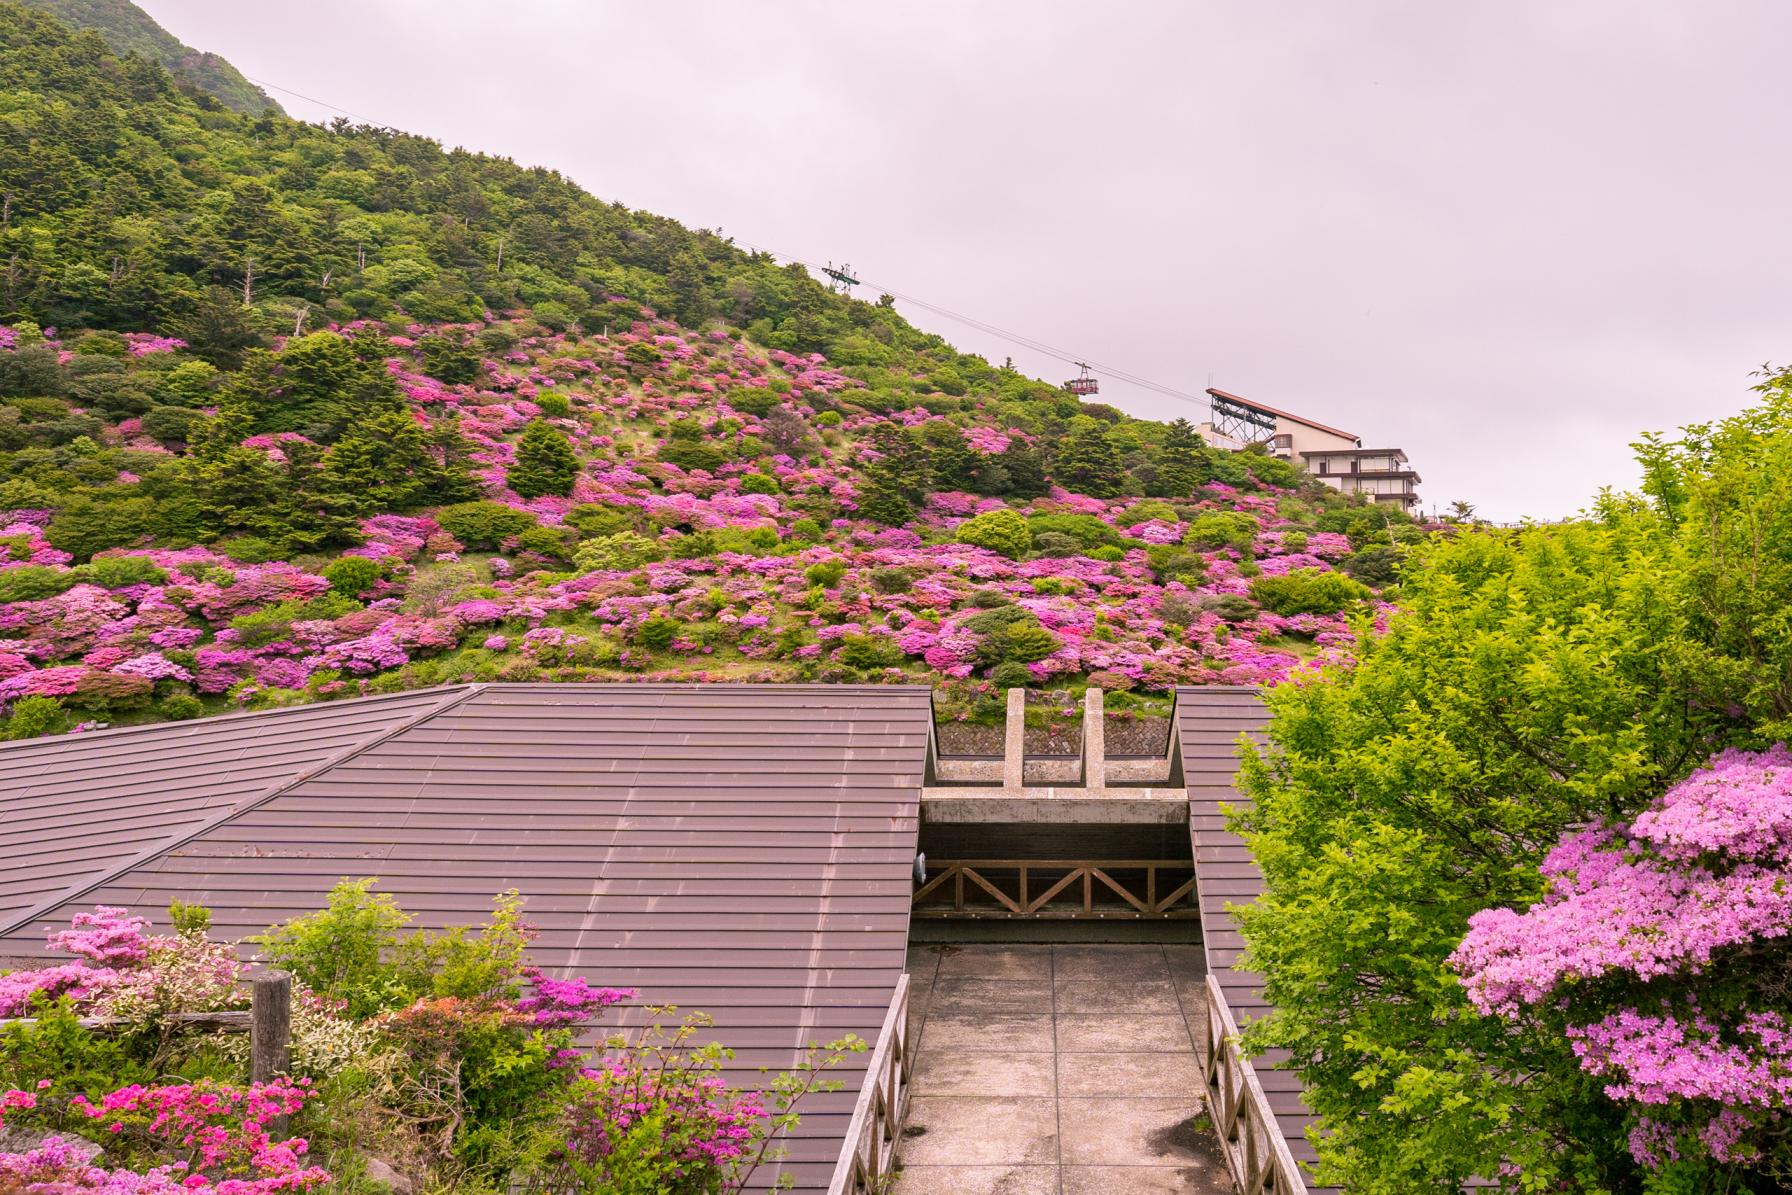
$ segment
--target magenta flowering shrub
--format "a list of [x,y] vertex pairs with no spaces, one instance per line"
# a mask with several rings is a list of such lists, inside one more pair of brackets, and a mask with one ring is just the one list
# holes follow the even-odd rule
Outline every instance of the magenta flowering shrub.
[[[1323,497],[1213,482],[1167,503],[1094,497],[1051,485],[1035,499],[981,493],[975,479],[1043,445],[1017,406],[921,393],[895,408],[818,355],[764,350],[719,330],[699,336],[653,315],[604,336],[542,332],[519,312],[477,325],[420,325],[390,339],[386,368],[411,418],[427,436],[456,438],[482,499],[521,514],[524,531],[466,544],[444,530],[434,510],[384,510],[361,517],[344,552],[382,563],[370,590],[335,594],[321,569],[214,545],[168,549],[140,541],[109,549],[100,572],[57,545],[56,509],[0,510],[0,716],[25,697],[52,699],[75,717],[126,719],[330,698],[469,679],[692,679],[753,674],[769,680],[987,678],[1004,662],[1023,665],[1037,683],[1075,683],[1097,671],[1121,677],[1144,693],[1183,683],[1272,684],[1319,661],[1347,658],[1352,632],[1344,619],[1290,625],[1261,610],[1239,618],[1252,576],[1331,567],[1352,550],[1349,537],[1308,525]],[[963,474],[925,494],[906,526],[866,519],[867,475],[904,428],[955,454]],[[1085,515],[1106,526],[1110,552],[1082,543],[1014,561],[952,540],[962,520],[1003,508],[1027,515]],[[581,466],[570,495],[521,499],[508,485],[518,435],[538,419],[565,434]],[[997,598],[1019,604],[1059,645],[1047,658],[1009,661],[965,625]],[[429,338],[467,339],[505,328],[517,341],[446,381],[429,375]],[[336,449],[292,430],[246,435],[240,445],[281,468],[318,468]],[[1245,517],[1258,528],[1249,552],[1185,543],[1190,521],[1215,512]],[[129,369],[158,369],[187,355],[174,338],[130,334]],[[185,448],[149,439],[135,417],[107,430],[107,443],[168,456]],[[577,650],[542,653],[536,630],[573,627]],[[890,658],[844,642],[847,628],[901,645]],[[656,617],[681,624],[670,638],[644,645],[638,630]],[[829,562],[843,569],[816,600],[807,570]],[[385,329],[358,320],[334,329],[351,341]],[[611,530],[586,533],[592,509],[614,516]],[[1170,595],[1194,615],[1170,620],[1159,613]],[[136,466],[119,469],[117,487],[140,485]],[[11,570],[32,570],[28,581],[5,588]],[[624,551],[597,550],[620,530]],[[1171,572],[1155,554],[1180,549]]]
[[1792,751],[1781,745],[1759,752],[1727,751],[1708,762],[1630,822],[1597,825],[1565,837],[1542,863],[1549,890],[1526,912],[1499,907],[1478,913],[1452,959],[1472,1003],[1485,1014],[1562,1035],[1579,1069],[1600,1081],[1628,1118],[1630,1152],[1640,1164],[1658,1171],[1785,1175],[1792,1163],[1785,1127],[1792,1103],[1792,993],[1785,979],[1792,966]]
[[276,1137],[270,1130],[276,1121],[299,1113],[312,1094],[308,1081],[277,1081],[240,1087],[215,1082],[125,1086],[91,1099],[79,1092],[65,1098],[54,1093],[51,1081],[40,1082],[37,1090],[0,1092],[0,1123],[20,1127],[61,1129],[87,1121],[87,1130],[105,1142],[108,1156],[148,1163],[142,1171],[85,1165],[66,1139],[52,1135],[38,1148],[22,1153],[0,1153],[0,1175],[17,1178],[23,1191],[198,1191],[229,1195],[268,1195],[282,1191],[301,1191],[330,1182],[329,1172],[305,1162],[309,1142],[299,1137]]
[[0,1017],[29,1017],[39,1002],[68,998],[82,1014],[147,1018],[160,1013],[209,1011],[241,1005],[242,997],[236,988],[245,966],[227,944],[213,942],[201,933],[150,936],[148,922],[120,907],[102,905],[73,915],[70,929],[52,932],[46,937],[49,949],[77,955],[81,961],[14,970],[0,976]]

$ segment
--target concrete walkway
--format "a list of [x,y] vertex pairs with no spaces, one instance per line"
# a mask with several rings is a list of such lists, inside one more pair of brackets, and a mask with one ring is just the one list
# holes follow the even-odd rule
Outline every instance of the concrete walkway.
[[907,1134],[899,1153],[895,1195],[1149,1195],[1161,1192],[1227,1193],[1232,1186],[1203,1110],[1196,1044],[1204,1014],[1201,949],[1183,945],[966,945],[910,947],[911,1007],[917,1049]]

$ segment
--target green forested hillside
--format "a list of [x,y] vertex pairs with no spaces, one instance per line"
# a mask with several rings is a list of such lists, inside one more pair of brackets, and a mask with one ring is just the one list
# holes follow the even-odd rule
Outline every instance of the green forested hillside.
[[186,46],[128,0],[26,0],[34,6],[49,11],[71,27],[96,30],[118,54],[134,53],[159,63],[178,76],[182,76],[235,111],[253,114],[282,111],[277,103],[221,56]]

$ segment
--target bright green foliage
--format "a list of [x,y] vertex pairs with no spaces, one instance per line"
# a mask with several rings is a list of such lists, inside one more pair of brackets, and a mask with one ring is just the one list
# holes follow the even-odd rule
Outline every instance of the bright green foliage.
[[1256,806],[1244,821],[1270,889],[1246,920],[1252,964],[1264,971],[1277,1015],[1256,1040],[1291,1048],[1305,1069],[1312,1105],[1338,1128],[1322,1149],[1351,1189],[1390,1191],[1453,1185],[1516,1158],[1533,1174],[1611,1163],[1623,1144],[1608,1137],[1617,1118],[1579,1125],[1583,1138],[1557,1143],[1555,1117],[1583,1086],[1558,1056],[1547,1059],[1550,1078],[1507,1084],[1498,1075],[1531,1073],[1533,1046],[1472,1015],[1445,960],[1475,910],[1536,897],[1538,855],[1568,826],[1635,807],[1711,746],[1721,720],[1688,708],[1694,688],[1672,671],[1669,646],[1684,623],[1656,582],[1659,546],[1646,518],[1608,527],[1579,526],[1463,536],[1429,546],[1385,638],[1362,640],[1357,665],[1318,682],[1272,690],[1271,751],[1247,756],[1245,787]]
[[1213,549],[1229,546],[1248,557],[1258,529],[1256,521],[1249,514],[1233,511],[1205,513],[1190,522],[1183,539],[1190,545]]
[[1260,576],[1251,582],[1251,596],[1263,607],[1275,613],[1287,616],[1302,614],[1333,614],[1372,596],[1371,591],[1343,574],[1315,569],[1297,569],[1280,576]]
[[774,495],[780,492],[780,486],[775,478],[764,473],[754,472],[742,476],[740,483],[740,489],[742,493]]
[[1678,666],[1715,689],[1721,684],[1746,711],[1763,741],[1792,741],[1792,692],[1787,661],[1792,659],[1792,370],[1769,377],[1756,389],[1765,397],[1761,405],[1714,426],[1690,426],[1677,442],[1648,436],[1636,446],[1645,471],[1644,489],[1671,527],[1674,589],[1690,622],[1691,642]]
[[357,597],[372,587],[382,577],[382,571],[378,563],[365,557],[345,556],[331,562],[319,571],[330,581],[333,590],[351,597]]
[[71,572],[61,572],[48,566],[36,565],[24,565],[0,570],[0,604],[41,599],[54,596],[71,588],[81,580],[80,576]]
[[568,496],[579,473],[579,463],[566,437],[549,423],[538,419],[528,424],[518,442],[514,464],[508,470],[509,485],[525,500],[546,495]]
[[1113,526],[1092,515],[1063,513],[1031,515],[1026,521],[1030,534],[1036,539],[1047,534],[1061,535],[1071,539],[1074,549],[1085,550],[1105,545],[1119,545],[1120,536]]
[[657,541],[631,531],[622,531],[588,540],[579,546],[574,557],[577,568],[586,571],[617,570],[637,568],[642,564],[664,558],[664,550]]
[[148,584],[161,584],[167,580],[167,573],[147,558],[138,556],[120,557],[96,557],[82,570],[87,580],[109,589]]
[[1006,629],[1006,655],[1011,660],[1028,663],[1043,659],[1057,651],[1061,644],[1057,637],[1036,621],[1015,622]]
[[33,695],[21,698],[12,704],[10,715],[3,723],[4,738],[11,740],[27,739],[51,733],[65,726],[68,718],[61,701],[54,697]]
[[954,534],[958,541],[989,549],[1011,558],[1020,558],[1032,548],[1032,536],[1026,519],[1012,510],[1002,509],[984,512],[966,520],[958,526]]
[[404,931],[411,919],[388,894],[372,892],[375,880],[343,880],[331,889],[325,909],[297,917],[253,938],[270,964],[292,972],[308,989],[330,998],[345,1001],[348,1015],[361,1018],[406,1002],[410,994],[390,961],[405,936]]
[[462,503],[444,508],[436,514],[436,520],[443,529],[467,546],[495,546],[503,540],[537,524],[533,516],[522,510],[484,500]]
[[805,571],[805,578],[810,585],[828,588],[838,586],[846,571],[845,562],[838,560],[827,560],[810,565]]
[[[1619,1107],[1582,1073],[1560,1037],[1524,1034],[1472,1013],[1445,961],[1473,912],[1492,906],[1524,906],[1541,891],[1536,864],[1561,833],[1595,818],[1624,819],[1722,745],[1762,745],[1791,731],[1784,679],[1792,670],[1792,405],[1785,377],[1766,382],[1762,407],[1672,443],[1650,438],[1640,446],[1652,505],[1607,497],[1591,521],[1513,531],[1478,529],[1416,546],[1403,572],[1402,607],[1383,638],[1362,637],[1356,665],[1272,691],[1270,748],[1247,759],[1244,785],[1255,806],[1241,819],[1268,880],[1268,895],[1245,915],[1251,964],[1263,971],[1278,1015],[1253,1034],[1258,1044],[1287,1046],[1304,1068],[1311,1102],[1333,1131],[1320,1144],[1331,1178],[1360,1191],[1446,1190],[1514,1163],[1538,1189],[1633,1190],[1641,1181],[1626,1150]],[[1381,509],[1322,514],[1364,547],[1401,536],[1405,525]]]
[[594,503],[572,507],[564,517],[564,524],[575,529],[584,539],[597,538],[634,528],[634,518],[630,508],[600,503]]
[[842,641],[841,661],[851,667],[872,670],[899,666],[904,660],[904,655],[894,641],[887,635],[874,635],[856,634],[844,636]]
[[682,624],[676,619],[661,615],[655,615],[641,624],[638,633],[641,643],[654,651],[662,651],[668,648],[682,629]]

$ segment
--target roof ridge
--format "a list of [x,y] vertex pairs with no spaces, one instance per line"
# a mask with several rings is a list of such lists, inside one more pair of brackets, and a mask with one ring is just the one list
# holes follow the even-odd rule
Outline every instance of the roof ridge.
[[0,752],[62,746],[81,746],[101,738],[141,733],[187,730],[229,722],[278,716],[297,710],[316,711],[357,701],[368,702],[392,701],[414,698],[434,692],[458,691],[466,687],[466,683],[450,683],[342,699],[305,702],[301,704],[252,710],[239,710],[180,721],[153,721],[106,727],[76,735],[70,734],[43,736],[0,743]]
[[0,924],[0,937],[14,933],[55,908],[80,899],[153,859],[177,849],[237,818],[263,806],[299,785],[324,773],[450,709],[457,707],[486,689],[485,683],[475,683],[463,686],[444,686],[449,695],[444,699],[392,726],[354,743],[322,761],[272,786],[258,795],[209,817],[184,834],[151,846],[79,887],[55,895],[39,903],[12,921]]

